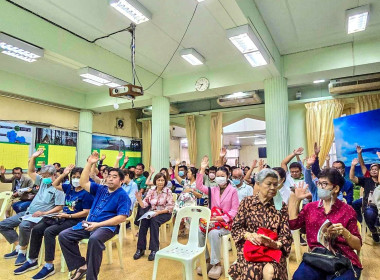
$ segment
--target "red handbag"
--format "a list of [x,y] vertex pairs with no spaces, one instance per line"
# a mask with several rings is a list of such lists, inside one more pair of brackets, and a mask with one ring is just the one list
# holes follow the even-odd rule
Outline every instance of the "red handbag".
[[[250,262],[271,262],[275,261],[275,262],[279,263],[282,255],[282,251],[279,249],[275,249],[264,246],[259,246],[254,244],[247,240],[246,239],[243,250],[245,259]],[[275,241],[279,238],[278,237],[277,233],[265,228],[259,228],[258,232],[256,233],[261,234],[266,236]]]
[[[229,223],[217,221],[218,222],[210,222],[209,229],[208,227],[208,232],[215,229],[219,229],[224,228],[230,231],[231,229],[231,223]],[[218,207],[213,207],[211,210],[211,217],[218,216],[222,216],[226,214],[229,218],[230,217],[228,213],[224,213],[222,209]],[[203,219],[200,219],[200,227],[199,225],[200,230],[204,233],[206,233],[207,222]]]

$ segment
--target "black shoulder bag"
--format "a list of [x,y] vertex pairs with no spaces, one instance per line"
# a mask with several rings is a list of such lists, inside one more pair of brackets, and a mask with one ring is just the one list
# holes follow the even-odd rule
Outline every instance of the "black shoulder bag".
[[210,211],[212,209],[211,202],[211,187],[208,187],[208,204]]
[[303,254],[303,261],[308,265],[324,272],[329,275],[336,275],[337,277],[341,275],[346,271],[352,267],[351,261],[349,259],[338,252],[337,252],[335,256],[332,252],[325,248],[319,247],[315,247],[311,252],[307,252]]

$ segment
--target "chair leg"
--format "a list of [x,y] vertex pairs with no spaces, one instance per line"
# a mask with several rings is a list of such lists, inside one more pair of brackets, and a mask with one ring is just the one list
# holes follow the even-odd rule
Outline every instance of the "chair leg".
[[117,242],[116,241],[117,251],[118,249],[118,254],[120,266],[123,270],[124,266],[123,263],[122,248],[122,241],[120,242],[120,241],[120,237],[118,241],[119,241],[119,242]]
[[295,230],[294,232],[293,230],[293,236],[295,248],[296,260],[299,265],[301,262],[301,254],[300,237],[300,232],[299,230]]
[[160,257],[158,256],[156,256],[154,262],[154,266],[153,271],[152,280],[156,280],[157,276],[158,265]]
[[202,271],[202,276],[203,280],[208,280],[207,271],[207,267],[205,253],[204,251],[200,256],[199,258],[200,264]]
[[288,279],[290,280],[291,278],[289,264],[289,256],[286,260],[287,265],[287,269]]
[[362,223],[361,227],[362,231],[361,234],[362,239],[362,243],[364,243],[366,239],[366,230],[367,228],[366,223],[364,218],[364,214],[362,217]]
[[163,241],[166,243],[167,242],[166,229],[166,224],[164,224],[159,228],[161,228],[161,232],[163,237]]
[[133,241],[137,240],[136,239],[136,232],[135,228],[134,221],[131,221],[131,230],[133,237]]
[[228,236],[223,236],[222,239],[222,249],[223,257],[224,271],[225,277],[226,279],[229,275],[228,276],[229,260],[229,240]]
[[188,262],[184,262],[185,275],[185,279],[188,280],[193,280],[194,273],[193,266],[193,261],[186,261]]
[[63,273],[66,272],[67,266],[66,262],[65,261],[63,253],[61,251],[61,270],[59,270]]
[[107,256],[108,264],[112,264],[113,260],[112,259],[112,241],[110,240],[106,242],[106,252]]

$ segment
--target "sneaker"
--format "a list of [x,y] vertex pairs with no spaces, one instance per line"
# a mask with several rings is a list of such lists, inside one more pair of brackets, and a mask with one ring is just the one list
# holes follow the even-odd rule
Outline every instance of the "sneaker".
[[[202,270],[201,266],[198,266],[196,272],[197,270],[197,274],[201,276],[202,276]],[[207,272],[209,272],[212,267],[212,265],[208,263],[206,264],[207,266]]]
[[54,266],[50,269],[44,266],[36,275],[31,278],[34,280],[42,280],[47,278],[55,274],[55,271]]
[[27,254],[19,253],[15,262],[15,266],[19,266],[24,264],[27,260],[26,255]]
[[210,270],[208,273],[208,277],[212,279],[216,279],[215,280],[219,279],[222,273],[222,266],[220,265],[214,265]]
[[300,237],[300,245],[302,246],[306,246],[307,244],[306,240],[304,239],[302,235]]
[[373,233],[372,236],[374,242],[376,243],[380,243],[380,238],[378,233]]
[[33,263],[28,262],[30,261],[26,261],[23,265],[15,270],[14,269],[14,274],[17,275],[19,275],[27,272],[28,271],[33,270],[38,268],[38,262],[36,261]]
[[19,253],[15,250],[10,253],[4,255],[4,259],[6,259],[17,258],[18,254]]

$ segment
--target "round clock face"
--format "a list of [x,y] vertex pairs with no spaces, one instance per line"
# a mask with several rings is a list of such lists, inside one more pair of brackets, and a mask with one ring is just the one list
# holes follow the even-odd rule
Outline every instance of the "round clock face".
[[209,80],[207,78],[201,77],[203,78],[200,78],[196,81],[195,88],[197,91],[204,91],[208,89],[209,87]]

